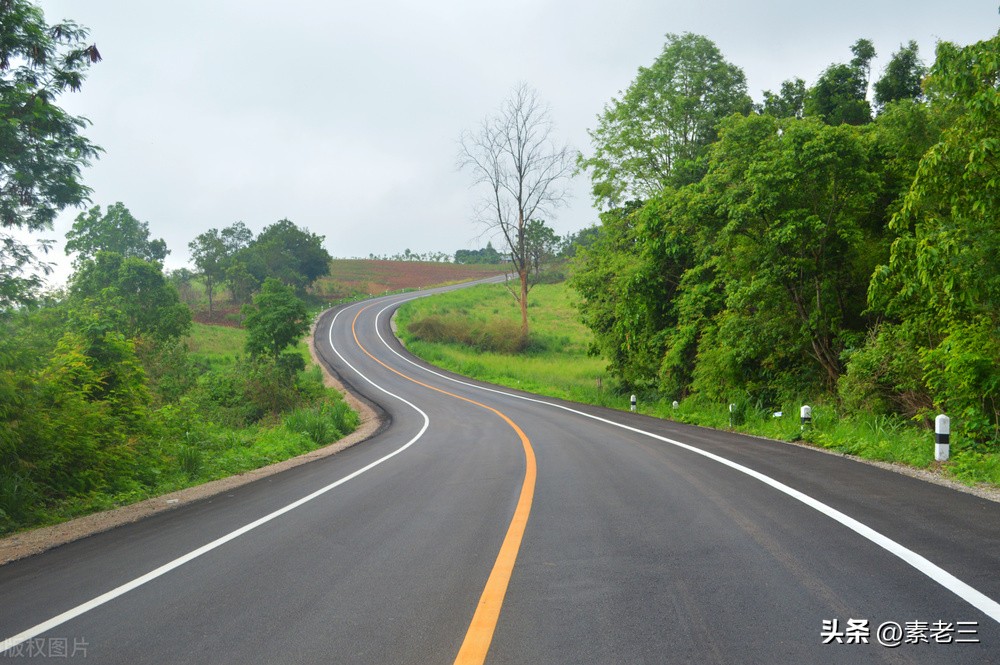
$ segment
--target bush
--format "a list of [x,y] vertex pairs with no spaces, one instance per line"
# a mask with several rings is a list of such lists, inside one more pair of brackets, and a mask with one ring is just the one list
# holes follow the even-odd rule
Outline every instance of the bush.
[[899,326],[885,324],[870,332],[863,347],[845,354],[847,358],[845,373],[840,377],[837,387],[838,396],[849,413],[897,414],[906,418],[912,418],[932,407],[931,397],[923,384],[919,354],[910,334]]
[[472,347],[485,352],[509,354],[519,353],[525,350],[526,346],[521,337],[520,325],[516,322],[508,319],[496,318],[480,321],[457,314],[431,315],[409,323],[407,329],[414,339],[434,343],[451,343]]
[[323,403],[316,407],[295,410],[287,415],[284,420],[284,427],[292,432],[300,433],[306,436],[317,446],[321,446],[337,440],[356,429],[359,423],[357,414],[344,402],[339,400],[332,403]]

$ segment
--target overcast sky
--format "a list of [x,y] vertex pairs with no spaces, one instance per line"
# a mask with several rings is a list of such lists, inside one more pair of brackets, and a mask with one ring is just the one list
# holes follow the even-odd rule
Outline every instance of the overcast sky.
[[[175,0],[171,2],[41,0],[48,22],[69,18],[89,28],[104,60],[92,67],[82,91],[61,97],[62,106],[94,123],[85,133],[106,152],[83,176],[102,208],[120,200],[171,248],[168,269],[188,263],[187,243],[203,231],[242,220],[255,232],[284,217],[325,237],[327,249],[335,258],[482,247],[478,228],[471,221],[476,196],[468,174],[455,169],[459,135],[496,109],[515,84],[526,81],[549,104],[559,138],[588,154],[597,114],[661,53],[667,33],[693,32],[713,39],[728,60],[744,69],[753,98],[795,76],[811,84],[830,63],[850,61],[850,45],[861,36],[872,40],[878,52],[872,71],[877,78],[892,52],[913,38],[927,64],[931,64],[937,40],[967,44],[991,37],[998,29],[997,0],[764,0],[755,3],[742,0],[510,0],[494,3],[465,1]],[[596,223],[586,175],[572,182],[573,200],[548,222],[561,235]],[[79,210],[64,212],[51,235],[62,241]]]

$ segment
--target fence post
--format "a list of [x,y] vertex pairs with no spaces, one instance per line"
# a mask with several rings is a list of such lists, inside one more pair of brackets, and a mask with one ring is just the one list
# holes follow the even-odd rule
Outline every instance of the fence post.
[[950,418],[943,414],[939,414],[935,420],[935,460],[941,462],[949,460],[950,451]]

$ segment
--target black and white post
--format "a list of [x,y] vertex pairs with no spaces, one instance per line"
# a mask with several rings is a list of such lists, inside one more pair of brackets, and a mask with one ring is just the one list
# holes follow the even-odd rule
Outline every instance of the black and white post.
[[950,453],[950,418],[943,414],[939,414],[935,420],[935,460],[941,462],[948,461]]
[[630,404],[630,408],[631,412],[636,412],[637,408],[637,398],[635,394],[633,394],[632,396],[631,394]]
[[808,405],[803,405],[800,409],[800,431],[805,431],[806,428],[811,425],[812,419],[812,408]]

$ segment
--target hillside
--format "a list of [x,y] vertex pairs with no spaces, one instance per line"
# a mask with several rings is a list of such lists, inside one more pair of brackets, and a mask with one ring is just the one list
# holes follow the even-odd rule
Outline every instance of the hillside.
[[336,259],[332,262],[330,275],[319,280],[312,289],[315,294],[326,299],[336,299],[361,295],[376,295],[389,291],[422,288],[489,277],[504,273],[503,265],[471,265],[431,262],[417,262],[357,259]]
[[[471,265],[447,263],[358,259],[333,259],[329,276],[318,279],[310,289],[310,293],[316,300],[333,303],[341,300],[382,294],[400,290],[424,288],[479,279],[503,274],[505,268],[500,265]],[[239,319],[239,306],[230,301],[228,291],[224,288],[217,291],[213,317],[208,317],[207,304],[203,286],[196,280],[182,289],[181,298],[191,306],[194,321],[219,325],[236,325]]]

